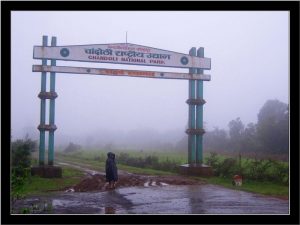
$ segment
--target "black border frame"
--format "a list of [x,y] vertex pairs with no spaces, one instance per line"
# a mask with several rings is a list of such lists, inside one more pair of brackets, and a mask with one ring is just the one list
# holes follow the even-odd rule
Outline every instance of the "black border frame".
[[[20,224],[24,223],[33,224],[55,224],[63,222],[67,224],[144,224],[155,224],[158,222],[166,224],[197,224],[202,223],[213,224],[211,223],[250,224],[262,223],[271,224],[299,224],[299,120],[299,28],[299,2],[295,1],[279,1],[273,2],[269,1],[261,2],[239,2],[235,1],[227,2],[214,1],[210,2],[196,2],[192,1],[180,2],[157,2],[153,1],[139,2],[134,1],[128,2],[97,2],[89,1],[79,2],[21,1],[10,2],[6,1],[1,1],[1,51],[2,55],[1,60],[2,67],[1,68],[1,105],[2,103],[1,118],[2,123],[1,130],[1,188],[2,192],[1,197],[1,215],[2,223],[13,224]],[[290,166],[291,174],[290,185],[291,195],[290,204],[291,208],[290,215],[188,215],[184,216],[180,215],[121,215],[105,216],[97,215],[93,216],[83,215],[10,215],[10,188],[8,184],[10,183],[10,174],[8,169],[10,160],[10,132],[7,131],[10,129],[10,88],[11,80],[10,75],[11,57],[10,50],[11,24],[10,11],[26,11],[28,10],[47,11],[60,11],[64,10],[83,11],[95,11],[108,10],[121,11],[128,10],[151,11],[149,10],[170,11],[176,10],[199,11],[207,10],[216,11],[290,11],[290,126],[290,136],[291,140],[290,153]]]

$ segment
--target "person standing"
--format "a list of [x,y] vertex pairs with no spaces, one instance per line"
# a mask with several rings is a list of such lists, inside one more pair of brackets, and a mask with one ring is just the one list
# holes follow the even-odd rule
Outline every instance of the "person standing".
[[118,180],[118,173],[116,164],[115,159],[115,154],[111,152],[109,152],[108,154],[107,152],[106,169],[106,182],[110,183],[109,184],[109,188],[112,189],[116,187],[116,183]]

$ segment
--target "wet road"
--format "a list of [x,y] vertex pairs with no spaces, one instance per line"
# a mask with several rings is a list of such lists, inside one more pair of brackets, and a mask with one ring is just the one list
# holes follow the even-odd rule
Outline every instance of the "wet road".
[[121,214],[289,214],[289,204],[287,200],[284,200],[246,192],[224,188],[220,186],[207,184],[205,185],[175,185],[140,187],[127,187],[105,192],[61,193],[52,193],[51,195],[39,196],[17,201],[14,206],[14,211],[19,212],[21,208],[28,207],[32,209],[31,213],[71,214],[106,214],[110,213]]

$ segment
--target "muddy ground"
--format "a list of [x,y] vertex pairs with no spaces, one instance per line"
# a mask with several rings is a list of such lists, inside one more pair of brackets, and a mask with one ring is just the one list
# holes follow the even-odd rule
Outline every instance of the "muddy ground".
[[[147,187],[156,186],[179,185],[197,185],[204,184],[204,182],[183,176],[178,175],[158,176],[154,176],[133,174],[119,169],[118,174],[119,179],[116,185],[116,189],[126,187]],[[74,186],[62,189],[62,191],[69,192],[83,192],[96,191],[101,192],[110,190],[106,181],[105,173],[91,169],[89,165],[71,162],[60,162],[59,165],[62,165],[76,168],[81,170],[85,172],[86,176],[83,180]]]
[[[145,186],[143,187],[155,186],[178,185],[199,185],[204,183],[199,181],[198,181],[184,177],[178,176],[151,176],[139,175],[127,173],[123,173],[119,175],[119,179],[116,184],[116,188],[129,187],[140,187]],[[84,179],[79,183],[75,186],[64,189],[67,192],[78,192],[99,191],[106,191],[110,190],[104,174],[94,174],[94,175],[90,175]]]

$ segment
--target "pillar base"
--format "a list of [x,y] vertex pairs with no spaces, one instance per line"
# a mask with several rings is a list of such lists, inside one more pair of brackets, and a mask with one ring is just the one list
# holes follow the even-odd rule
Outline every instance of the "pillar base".
[[212,167],[202,164],[185,164],[180,166],[179,165],[179,170],[180,174],[185,175],[200,176],[209,177],[213,176],[213,171]]
[[45,178],[62,178],[62,168],[57,166],[52,166],[46,165],[44,166],[36,166],[31,168],[31,175],[34,176],[36,175]]

